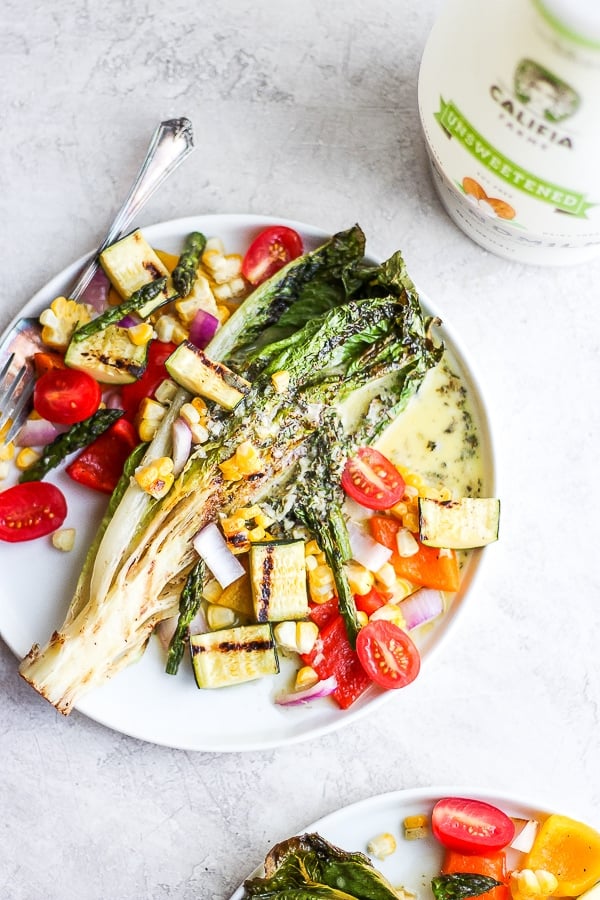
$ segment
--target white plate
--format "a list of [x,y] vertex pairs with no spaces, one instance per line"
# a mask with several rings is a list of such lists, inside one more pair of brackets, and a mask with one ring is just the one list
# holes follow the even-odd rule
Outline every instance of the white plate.
[[[272,699],[289,681],[284,675],[218,691],[198,691],[188,666],[175,677],[166,675],[158,642],[152,640],[142,660],[79,701],[77,709],[96,721],[122,733],[151,742],[181,749],[226,752],[274,747],[322,735],[375,710],[393,695],[373,687],[347,711],[341,711],[328,699],[305,707],[284,709],[274,704]],[[76,549],[65,556],[44,541],[0,545],[0,569],[3,574],[0,589],[0,634],[16,655],[22,658],[36,641],[43,645],[54,629],[60,625],[73,592],[77,577],[106,499],[75,484],[59,470],[47,478],[65,491],[70,509],[65,525],[77,527]],[[247,215],[218,215],[186,218],[142,228],[150,244],[166,251],[179,252],[184,237],[193,229],[222,239],[228,252],[243,252],[255,234],[271,223],[287,224],[301,232],[307,249],[313,249],[330,236],[314,227],[291,221]],[[441,330],[473,397],[485,463],[484,492],[493,497],[493,460],[487,418],[474,375],[446,326]],[[480,562],[481,552],[474,552],[466,568],[461,588],[448,613],[418,642],[423,656],[427,659],[454,622]],[[37,315],[54,298],[69,288],[83,262],[79,260],[48,283],[24,308],[20,315]],[[434,315],[438,312],[426,302],[427,309]]]
[[[384,860],[373,859],[374,866],[396,887],[401,886],[417,895],[420,900],[434,896],[430,889],[431,878],[439,874],[443,856],[443,849],[431,835],[422,840],[410,841],[403,840],[403,821],[406,816],[425,814],[430,817],[434,804],[442,797],[460,796],[485,801],[500,808],[509,816],[527,819],[547,816],[553,811],[531,802],[517,800],[506,795],[455,788],[430,787],[392,792],[373,797],[338,810],[303,829],[302,833],[316,832],[335,845],[347,851],[367,853],[367,844],[370,839],[384,832],[391,832],[397,840],[397,851]],[[242,884],[229,900],[244,900],[244,890]],[[508,850],[507,857],[508,866],[518,859],[517,852]],[[249,877],[260,875],[263,868],[259,866]]]

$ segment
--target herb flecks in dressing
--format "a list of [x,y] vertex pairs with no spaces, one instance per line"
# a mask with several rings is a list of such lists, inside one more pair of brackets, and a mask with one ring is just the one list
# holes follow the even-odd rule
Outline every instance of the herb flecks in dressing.
[[438,366],[430,370],[417,393],[410,401],[403,413],[386,429],[376,446],[395,464],[402,466],[419,475],[433,487],[447,486],[454,497],[480,496],[483,482],[483,467],[477,423],[467,388],[457,372],[453,360],[446,354]]

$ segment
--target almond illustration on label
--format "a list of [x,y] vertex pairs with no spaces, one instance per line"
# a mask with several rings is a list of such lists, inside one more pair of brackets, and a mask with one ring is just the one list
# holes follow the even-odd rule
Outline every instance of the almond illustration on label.
[[509,204],[505,201],[498,198],[489,197],[484,189],[475,179],[465,176],[462,181],[462,187],[468,197],[473,199],[478,207],[488,214],[493,214],[500,218],[510,220],[516,216],[516,210]]

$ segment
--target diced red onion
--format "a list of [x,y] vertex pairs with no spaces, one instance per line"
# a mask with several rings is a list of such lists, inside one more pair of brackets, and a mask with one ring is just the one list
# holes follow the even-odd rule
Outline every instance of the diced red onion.
[[275,704],[283,706],[292,706],[304,704],[312,700],[328,696],[334,692],[337,686],[337,681],[335,676],[331,676],[326,679],[319,681],[314,685],[303,690],[282,694],[275,698]]
[[57,425],[45,419],[42,418],[38,419],[28,419],[21,428],[17,434],[14,440],[15,445],[21,447],[42,447],[53,441],[58,435],[68,430],[68,426]]
[[359,522],[363,521],[371,517],[374,511],[360,504],[352,498],[348,497],[344,497],[344,511],[352,521]]
[[108,306],[108,297],[110,286],[110,282],[106,274],[102,268],[98,266],[97,270],[83,293],[81,297],[81,301],[92,306],[99,313],[103,312]]
[[140,320],[129,314],[121,319],[118,323],[119,326],[125,328],[130,328],[140,324]]
[[215,578],[223,589],[245,574],[245,570],[237,558],[230,550],[216,524],[210,523],[198,532],[193,539],[193,545],[199,556],[203,559]]
[[189,334],[189,341],[200,349],[204,349],[208,344],[214,335],[219,325],[219,320],[213,315],[202,309],[200,309],[195,315],[190,327]]
[[170,643],[176,629],[178,620],[178,616],[176,615],[169,618],[161,620],[155,627],[155,633],[157,636],[164,651],[168,651]]
[[[159,640],[164,651],[168,651],[171,640],[175,632],[179,617],[176,615],[162,620],[156,625],[155,632]],[[196,615],[189,624],[188,630],[190,634],[197,634],[207,632],[209,629],[202,606]]]
[[105,404],[108,409],[123,409],[122,397],[120,391],[116,390],[113,390],[108,392],[103,395],[103,400]]
[[349,522],[348,530],[353,559],[371,571],[376,573],[389,560],[393,551],[376,541],[359,526],[352,522]]
[[407,630],[410,630],[431,621],[442,613],[444,608],[443,599],[440,591],[427,588],[422,588],[399,603],[398,607],[405,619]]
[[173,473],[176,477],[182,471],[190,455],[192,440],[192,434],[189,425],[183,418],[179,417],[173,422],[172,431],[172,440],[173,446],[172,450],[173,468]]

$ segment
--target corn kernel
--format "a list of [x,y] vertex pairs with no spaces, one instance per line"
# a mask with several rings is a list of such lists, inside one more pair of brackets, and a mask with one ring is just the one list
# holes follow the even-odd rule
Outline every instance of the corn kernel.
[[368,614],[362,610],[357,610],[356,616],[358,623],[361,628],[368,624],[369,618]]
[[235,456],[218,464],[226,481],[239,481],[243,477],[236,462]]
[[519,871],[514,871],[511,873],[510,884],[511,893],[515,900],[543,900],[553,894],[559,884],[554,874],[546,870],[536,870],[524,869]]
[[150,420],[141,420],[137,426],[138,435],[141,441],[146,442],[151,441],[155,436],[158,430],[159,424],[158,422]]
[[368,594],[372,588],[374,583],[374,577],[372,572],[357,562],[353,560],[346,564],[346,572],[350,588],[353,594],[357,594],[361,596]]
[[154,330],[150,324],[146,322],[143,322],[127,329],[127,334],[132,343],[137,346],[145,346],[148,342],[156,336]]
[[397,604],[389,603],[380,607],[373,612],[370,617],[371,620],[384,620],[389,621],[396,625],[404,631],[406,628],[406,622],[402,612]]
[[318,565],[316,569],[313,569],[310,573],[310,583],[316,587],[320,587],[332,585],[334,581],[332,570],[326,565]]
[[380,860],[382,860],[394,853],[398,846],[394,837],[391,833],[383,833],[369,840],[367,846],[367,850],[369,854]]
[[173,466],[173,462],[171,458],[167,457],[161,457],[144,466],[137,469],[134,476],[137,483],[144,491],[157,499],[164,497],[168,492],[174,483]]
[[417,815],[413,816],[407,816],[404,820],[404,836],[406,840],[418,840],[426,838],[428,834],[428,818],[424,815]]
[[396,504],[390,509],[391,513],[398,519],[402,520],[404,516],[408,511],[408,506],[406,502],[401,501]]
[[[207,239],[203,253],[206,253],[212,251],[216,251],[222,255],[225,253],[225,249],[224,245],[222,241],[219,237],[211,237]],[[201,260],[204,262],[204,259]]]
[[53,546],[57,549],[64,552],[68,552],[72,550],[74,546],[76,532],[74,528],[64,528],[53,532],[51,539]]
[[399,529],[396,535],[396,540],[398,555],[404,558],[410,557],[418,553],[419,549],[418,543],[409,529],[406,526]]
[[310,555],[305,557],[305,563],[306,569],[309,573],[313,571],[318,567],[318,563],[315,557]]
[[288,371],[280,370],[272,374],[271,379],[273,386],[278,393],[285,393],[289,387],[290,381],[290,375]]
[[191,400],[191,404],[198,412],[202,416],[207,413],[207,405],[204,399],[200,396],[196,396]]
[[315,685],[319,681],[319,677],[316,671],[310,666],[303,666],[297,671],[295,682],[295,689],[298,690],[306,689]]
[[265,529],[260,526],[257,526],[248,532],[248,539],[252,542],[265,540]]
[[274,635],[278,645],[283,649],[290,651],[296,652],[297,648],[296,639],[296,623],[293,621],[278,622],[274,629]]
[[0,481],[1,481],[7,478],[10,472],[9,462],[5,460],[0,460]]
[[202,263],[209,270],[210,274],[217,285],[221,285],[239,276],[241,272],[242,258],[239,254],[235,254],[225,255],[216,248],[205,250],[202,256]]
[[314,556],[320,553],[320,548],[316,540],[312,539],[306,543],[305,548],[305,556]]
[[215,578],[205,583],[202,589],[202,595],[207,602],[211,603],[215,603],[217,599],[222,595],[223,590]]
[[409,499],[413,499],[419,497],[419,489],[418,485],[421,485],[421,480],[415,476],[408,475],[406,481],[404,496]]
[[22,471],[27,469],[41,458],[42,453],[30,447],[25,447],[20,450],[15,459],[15,463],[18,469]]
[[245,517],[237,513],[222,519],[220,524],[225,535],[229,536],[238,532],[246,527],[246,522]]
[[313,621],[300,621],[296,623],[296,648],[298,653],[305,654],[310,653],[314,647],[319,634],[318,626]]
[[177,383],[168,378],[163,380],[155,391],[154,396],[157,401],[163,404],[171,403],[178,389]]
[[231,315],[231,311],[226,306],[222,304],[217,304],[217,312],[219,320],[221,325],[223,325]]
[[223,606],[209,604],[206,611],[207,622],[210,629],[214,631],[234,626],[237,622],[237,617],[235,611]]
[[163,342],[172,342],[178,344],[187,338],[188,334],[177,319],[168,314],[163,314],[156,319],[155,328],[156,337]]
[[69,343],[72,335],[76,328],[88,323],[92,317],[93,310],[90,306],[61,296],[54,299],[48,308],[41,313],[39,320],[42,326],[41,336],[43,343],[54,349],[65,350]]
[[387,561],[375,574],[375,579],[378,584],[385,588],[390,589],[394,588],[396,584],[396,574],[393,565]]
[[14,458],[15,452],[15,448],[12,441],[7,444],[3,443],[0,443],[0,461],[8,461]]
[[200,422],[201,414],[199,410],[190,402],[183,404],[180,410],[180,416],[190,427]]
[[209,437],[209,433],[206,427],[202,423],[198,423],[191,426],[190,425],[190,429],[192,437],[192,444],[201,444],[206,442]]
[[263,512],[258,512],[254,517],[256,525],[263,528],[267,528],[274,523],[274,519]]

